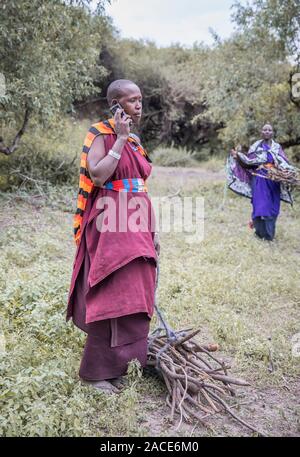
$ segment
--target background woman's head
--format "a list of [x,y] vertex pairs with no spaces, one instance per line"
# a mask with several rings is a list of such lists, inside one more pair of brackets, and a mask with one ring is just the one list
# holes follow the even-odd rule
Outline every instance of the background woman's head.
[[262,127],[261,134],[263,139],[266,140],[271,140],[273,137],[274,133],[273,128],[271,124],[267,123]]
[[140,123],[142,112],[142,95],[139,87],[133,82],[129,80],[121,79],[112,82],[108,87],[107,92],[107,100],[110,107],[116,103],[119,103],[127,114],[132,118],[133,122],[137,125]]

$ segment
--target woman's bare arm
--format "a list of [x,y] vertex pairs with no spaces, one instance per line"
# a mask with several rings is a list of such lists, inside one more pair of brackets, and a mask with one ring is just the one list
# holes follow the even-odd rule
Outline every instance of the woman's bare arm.
[[[103,136],[99,134],[95,139],[89,151],[87,159],[87,164],[88,170],[92,180],[95,185],[101,187],[105,182],[114,172],[118,164],[119,160],[107,154],[106,156]],[[113,146],[113,150],[121,155],[122,150],[125,145],[127,140],[117,139]]]

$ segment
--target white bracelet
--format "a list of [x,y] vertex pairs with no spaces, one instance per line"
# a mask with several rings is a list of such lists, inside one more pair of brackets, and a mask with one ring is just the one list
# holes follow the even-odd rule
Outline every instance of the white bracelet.
[[121,156],[122,155],[116,152],[111,149],[110,151],[109,149],[108,155],[112,156],[113,157],[118,160],[120,160]]

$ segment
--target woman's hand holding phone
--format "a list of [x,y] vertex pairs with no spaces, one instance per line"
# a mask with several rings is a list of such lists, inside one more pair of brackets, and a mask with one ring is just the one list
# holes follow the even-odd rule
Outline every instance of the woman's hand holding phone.
[[115,131],[119,139],[127,140],[130,133],[130,127],[132,123],[132,121],[131,117],[126,114],[121,108],[118,108],[114,116],[115,126]]

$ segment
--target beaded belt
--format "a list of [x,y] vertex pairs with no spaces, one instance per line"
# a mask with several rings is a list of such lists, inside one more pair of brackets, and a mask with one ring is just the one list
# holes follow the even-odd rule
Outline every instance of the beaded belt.
[[147,192],[147,188],[144,179],[140,178],[126,178],[128,179],[123,178],[125,179],[115,180],[104,184],[103,188],[110,190],[112,190],[122,192]]

